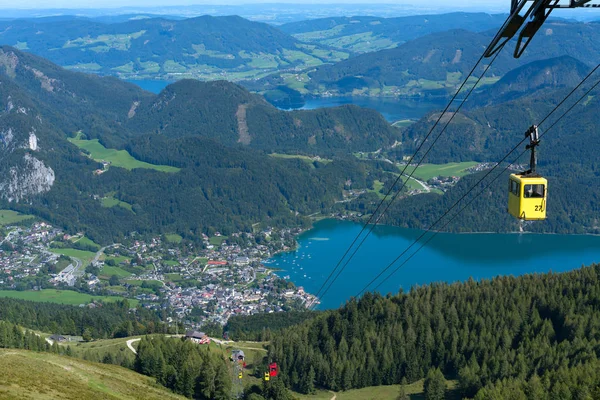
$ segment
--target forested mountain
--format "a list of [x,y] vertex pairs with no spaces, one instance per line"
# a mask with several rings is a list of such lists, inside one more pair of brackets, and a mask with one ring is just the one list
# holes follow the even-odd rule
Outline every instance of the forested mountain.
[[[600,134],[597,128],[600,122],[597,110],[600,105],[598,97],[593,94],[580,103],[542,138],[538,153],[538,172],[549,180],[548,219],[542,223],[525,224],[526,231],[564,233],[598,233],[600,209],[600,166],[597,155],[600,151]],[[569,73],[563,67],[565,62],[576,67],[580,64],[571,59],[551,60],[548,65],[560,66],[569,87],[558,89],[549,89],[543,84],[531,93],[516,100],[476,108],[478,100],[468,101],[473,108],[456,114],[424,162],[439,163],[473,160],[484,162],[496,162],[524,138],[524,133],[530,125],[539,123],[571,90],[577,79],[573,76],[586,71],[573,68]],[[517,231],[520,224],[506,213],[506,183],[509,177],[507,173],[493,183],[445,229],[456,232],[479,231]],[[415,228],[427,228],[464,194],[485,174],[481,173],[463,179],[443,196],[430,194],[402,199],[390,208],[384,221],[390,224]],[[399,158],[413,152],[432,127],[440,113],[432,113],[403,131],[403,147],[395,154]],[[546,75],[542,63],[531,65],[507,75],[519,81],[517,77],[527,75],[527,83]],[[591,83],[582,88],[540,127],[541,134],[590,87]],[[511,86],[503,80],[488,89],[480,94],[481,103],[500,100],[496,95]],[[510,172],[528,169],[529,155],[528,151]],[[526,149],[524,142],[506,161],[512,162]],[[476,194],[484,188],[482,184],[454,210],[457,211]],[[507,165],[503,164],[485,181],[484,186]],[[434,228],[440,230],[445,220]],[[440,130],[434,130],[434,138]],[[542,72],[528,74],[536,70]],[[372,199],[372,205],[378,202]]]
[[[0,133],[1,205],[40,216],[70,231],[83,229],[97,242],[108,242],[134,231],[140,233],[177,232],[189,238],[197,238],[201,232],[249,230],[255,222],[291,225],[306,223],[302,216],[327,208],[342,197],[342,190],[348,180],[356,187],[365,187],[369,166],[343,154],[348,151],[374,151],[399,139],[398,133],[377,113],[356,107],[289,113],[278,110],[236,85],[223,82],[204,84],[191,81],[178,82],[156,96],[115,78],[106,78],[67,71],[33,55],[4,46],[0,54]],[[103,155],[109,149],[127,149],[137,160],[180,168],[180,172],[166,172],[135,163],[129,170],[113,164],[104,172],[99,162],[104,156],[95,156],[96,162],[68,141],[77,131],[86,139],[97,139]],[[262,150],[303,152],[337,157],[333,162],[308,162],[298,159],[282,159],[268,156]],[[131,205],[131,209],[102,206],[101,198],[109,194]]]
[[[312,94],[321,94],[326,91],[332,94],[392,95],[412,96],[452,94],[473,66],[496,32],[492,30],[479,33],[462,30],[453,30],[435,33],[410,41],[395,48],[357,56],[331,65],[324,65],[306,72],[306,77],[294,83],[296,89]],[[534,61],[568,55],[577,59],[587,65],[595,65],[600,57],[600,23],[575,23],[560,21],[546,23],[543,30],[536,36],[521,59],[513,59],[511,51],[506,50],[501,53],[488,73],[484,83],[491,83],[515,68]],[[262,79],[262,83],[274,88],[287,82],[285,76],[275,75]],[[482,73],[486,65],[485,61],[476,72],[476,76]],[[513,47],[513,42],[506,47]],[[582,36],[587,40],[579,40]]]
[[272,340],[268,356],[279,365],[281,378],[292,388],[309,394],[316,387],[335,390],[399,383],[404,379],[409,383],[424,378],[431,369],[438,368],[448,377],[457,378],[461,397],[484,399],[566,399],[591,398],[575,394],[598,392],[597,359],[599,355],[600,323],[596,310],[600,295],[600,266],[596,265],[567,273],[495,278],[489,281],[431,285],[413,288],[410,292],[386,297],[368,293],[359,300],[351,300],[341,309],[328,312],[279,334]]
[[272,152],[301,152],[314,155],[329,156],[333,154],[346,154],[367,149],[373,150],[392,145],[399,136],[396,129],[390,126],[380,114],[372,110],[349,106],[327,109],[285,112],[274,108],[260,96],[251,94],[241,87],[223,81],[204,83],[197,81],[183,80],[169,86],[155,98],[143,101],[127,125],[132,131],[140,133],[155,133],[169,137],[197,135],[210,138],[227,145],[240,143],[249,147]]
[[471,13],[457,12],[447,14],[410,16],[393,18],[386,18],[367,16],[339,17],[313,19],[285,24],[280,27],[281,30],[292,35],[298,39],[306,42],[320,44],[359,53],[391,48],[425,35],[455,29],[463,29],[478,32],[500,27],[508,16],[501,14],[492,15],[483,13]]
[[514,100],[542,89],[554,89],[564,87],[574,88],[587,74],[591,68],[578,60],[569,56],[562,56],[545,60],[534,61],[509,72],[495,84],[472,96],[468,102],[468,106],[477,107]]
[[318,45],[307,45],[274,27],[266,24],[251,21],[235,16],[219,17],[203,16],[179,20],[156,18],[137,19],[111,24],[84,19],[38,19],[0,21],[0,44],[6,44],[37,54],[65,67],[75,70],[140,78],[152,76],[173,79],[182,77],[199,77],[215,79],[227,71],[227,77],[232,80],[252,77],[282,68],[306,67],[346,58],[349,54]]
[[84,336],[86,340],[129,336],[154,333],[167,333],[170,329],[158,317],[154,311],[143,308],[136,309],[132,312],[129,303],[125,300],[100,304],[94,304],[93,308],[18,300],[1,297],[0,302],[0,321],[14,324],[28,329],[65,335]]

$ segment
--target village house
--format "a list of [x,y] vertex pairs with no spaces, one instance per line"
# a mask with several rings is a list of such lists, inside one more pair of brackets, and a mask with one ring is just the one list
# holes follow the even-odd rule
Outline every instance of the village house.
[[196,331],[194,330],[186,331],[185,338],[195,343],[200,344],[206,344],[210,343],[210,338],[203,332]]

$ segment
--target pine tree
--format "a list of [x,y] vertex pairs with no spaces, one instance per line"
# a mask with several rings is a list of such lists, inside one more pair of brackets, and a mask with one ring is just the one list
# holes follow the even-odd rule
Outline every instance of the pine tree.
[[396,400],[410,400],[410,398],[409,396],[406,392],[405,385],[400,385],[398,396],[397,395]]
[[431,369],[428,373],[424,383],[424,394],[426,400],[445,400],[446,383],[443,375],[439,369]]

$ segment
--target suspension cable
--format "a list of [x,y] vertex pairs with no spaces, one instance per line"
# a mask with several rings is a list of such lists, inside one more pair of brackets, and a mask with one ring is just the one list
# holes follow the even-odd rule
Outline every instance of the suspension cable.
[[[399,189],[393,196],[384,209],[380,214],[374,223],[358,245],[342,267],[335,276],[321,295],[321,298],[323,298],[345,269],[352,259],[362,246],[379,222],[384,216],[390,207],[400,194],[402,190],[431,151],[441,136],[465,103],[476,87],[477,87],[500,53],[498,51],[481,75],[470,89],[457,108],[446,122],[442,129],[433,141],[425,153],[420,159],[417,164],[410,173]],[[403,176],[412,159],[407,163],[401,173],[397,178],[392,187],[393,188],[401,177]],[[440,120],[443,115],[443,113],[441,113]],[[426,137],[422,144],[424,143],[427,138]],[[310,305],[314,306],[315,304]]]
[[[421,149],[427,140],[457,97],[461,92],[468,81],[484,58],[484,54],[482,54],[449,102],[425,137],[407,162],[404,168],[394,182],[377,206],[375,210],[339,260],[319,289],[315,295],[315,299],[311,305],[311,307],[315,305],[317,299],[329,281],[336,272],[348,254],[366,229],[371,223],[384,203],[390,195],[404,174],[406,170],[417,154]],[[400,188],[400,192],[408,180],[407,179]],[[493,60],[486,69],[486,72],[493,62]],[[379,217],[375,223],[376,225],[379,219]],[[368,237],[372,229],[367,234]],[[334,280],[337,279],[338,274]],[[477,86],[478,80],[475,86]]]
[[[528,139],[524,138],[515,146],[481,178],[458,200],[440,217],[395,259],[364,287],[355,297],[359,297],[364,292],[405,254],[436,225],[470,193],[498,167],[504,161]],[[404,265],[430,241],[434,237],[462,212],[468,206],[479,196],[514,163],[528,150],[524,150],[512,163],[508,165],[473,198],[452,217],[438,230],[433,233],[414,253],[395,269],[374,288],[374,291],[379,287]],[[542,119],[538,126],[541,126],[562,104],[580,88],[583,84],[594,72],[600,68],[600,64],[598,64],[573,90]],[[540,138],[549,131],[595,88],[600,84],[600,79],[564,113],[543,133],[540,136]]]

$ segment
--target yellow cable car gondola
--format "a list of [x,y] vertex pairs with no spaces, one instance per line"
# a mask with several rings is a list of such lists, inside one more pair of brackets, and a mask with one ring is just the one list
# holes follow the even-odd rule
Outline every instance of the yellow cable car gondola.
[[264,375],[264,381],[268,381],[270,380],[270,376],[269,372],[265,372]]
[[511,174],[509,180],[509,187],[508,212],[515,217],[521,220],[531,221],[532,220],[542,220],[546,219],[547,180],[536,173],[536,162],[537,164],[535,149],[539,144],[538,127],[534,125],[525,133],[530,139],[530,143],[526,148],[531,150],[530,166],[529,170],[519,174]]

